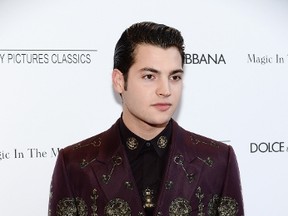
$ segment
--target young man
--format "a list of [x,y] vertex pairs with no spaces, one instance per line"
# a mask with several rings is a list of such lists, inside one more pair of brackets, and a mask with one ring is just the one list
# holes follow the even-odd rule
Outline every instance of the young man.
[[184,50],[183,39],[179,31],[165,25],[148,22],[134,24],[124,31],[115,48],[114,61],[114,67],[112,78],[115,91],[121,95],[123,110],[122,115],[111,128],[104,132],[69,147],[62,149],[59,154],[52,179],[49,209],[49,215],[54,216],[114,215],[121,216],[135,215],[208,216],[244,216],[239,172],[235,155],[232,147],[185,130],[178,125],[171,117],[177,107],[182,93],[183,79]]

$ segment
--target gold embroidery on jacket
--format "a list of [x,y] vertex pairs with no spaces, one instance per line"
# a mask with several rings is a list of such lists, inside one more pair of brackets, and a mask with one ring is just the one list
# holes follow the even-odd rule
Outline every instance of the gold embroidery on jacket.
[[105,184],[109,184],[108,183],[110,180],[116,166],[118,166],[122,164],[122,158],[119,156],[113,156],[112,158],[113,162],[113,166],[110,171],[108,175],[104,174],[102,176],[102,180]]
[[190,184],[191,183],[193,182],[195,178],[194,177],[194,173],[188,173],[184,166],[184,156],[182,155],[178,155],[174,157],[174,161],[177,165],[181,166],[183,171],[184,171],[187,178]]
[[133,190],[134,189],[133,184],[132,182],[128,181],[127,180],[124,184],[127,189],[129,190]]
[[208,216],[217,216],[218,214],[218,207],[220,204],[220,198],[216,193],[211,199],[208,204]]
[[219,214],[219,216],[236,216],[238,211],[238,204],[236,200],[232,198],[226,196],[221,198],[220,205],[218,208]]
[[202,188],[199,186],[196,191],[196,194],[195,195],[198,199],[198,212],[197,216],[205,216],[204,209],[205,205],[203,203],[204,196],[205,196],[203,192],[202,193]]
[[98,196],[96,188],[95,190],[94,188],[91,196],[92,203],[92,207],[91,205],[92,212],[91,216],[98,216],[97,211],[98,209],[97,204],[97,200],[99,196]]
[[192,207],[190,206],[189,201],[183,198],[177,198],[172,201],[170,206],[169,209],[169,216],[189,216],[192,211]]
[[58,216],[88,216],[88,209],[86,204],[84,200],[78,197],[74,198],[76,199],[70,198],[65,198],[59,201],[57,205],[56,214]]
[[87,159],[82,159],[81,163],[80,161],[80,166],[81,168],[85,168],[87,166],[91,163],[95,161],[97,159],[95,158],[91,160],[89,162],[85,160]]
[[168,190],[172,189],[174,183],[172,182],[174,181],[166,181],[165,184],[165,189]]
[[196,145],[200,144],[209,145],[213,147],[219,148],[219,144],[215,141],[211,140],[208,141],[210,142],[208,142],[201,140],[198,139],[194,137],[193,136],[192,134],[190,138],[192,142]]
[[129,204],[125,201],[119,198],[116,198],[116,199],[109,201],[104,210],[106,216],[131,216],[131,210]]
[[[204,213],[204,206],[203,200],[205,196],[203,192],[201,187],[198,187],[196,191],[195,195],[198,199],[198,211],[197,216],[205,216],[205,212],[206,212],[208,216],[237,216],[238,208],[238,204],[236,200],[228,196],[220,197],[216,194],[211,198],[208,204],[208,208]],[[65,198],[59,201],[57,205],[56,214],[58,216],[88,216],[88,209],[87,205],[83,199],[78,197],[74,198]],[[106,206],[104,211],[106,216],[131,216],[131,210],[129,204],[125,201],[121,199],[117,198],[110,201]],[[169,216],[187,216],[191,214],[192,210],[188,200],[181,198],[175,198],[171,203],[169,207]],[[92,211],[91,216],[98,216],[97,211],[98,209],[97,204],[97,200],[99,196],[96,189],[94,189],[91,196],[92,203],[91,207]],[[48,215],[52,214],[51,210],[49,207]],[[52,188],[51,189],[51,195],[50,200],[53,197]]]
[[196,157],[208,166],[211,167],[213,166],[213,160],[209,157],[206,158],[208,159],[203,159],[199,157]]
[[[230,197],[226,196],[225,196],[221,198],[219,195],[215,194],[210,200],[208,204],[208,208],[207,212],[208,216],[236,216],[238,211],[238,204],[236,200]],[[205,214],[203,211],[204,205],[200,200],[198,207],[198,216],[204,216]],[[201,187],[199,187],[198,186],[196,195],[199,200],[203,199],[205,194],[201,193]]]
[[74,146],[73,150],[77,150],[81,148],[87,147],[91,145],[94,147],[100,147],[102,143],[101,138],[102,137],[98,137],[98,139],[95,138],[92,142],[84,144],[82,143],[84,142],[80,142]]

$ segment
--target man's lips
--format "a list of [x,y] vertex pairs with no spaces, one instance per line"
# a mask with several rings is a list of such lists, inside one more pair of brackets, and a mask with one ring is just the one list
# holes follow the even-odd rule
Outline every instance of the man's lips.
[[171,103],[154,103],[156,104],[151,105],[157,109],[157,110],[164,111],[168,110],[172,105]]

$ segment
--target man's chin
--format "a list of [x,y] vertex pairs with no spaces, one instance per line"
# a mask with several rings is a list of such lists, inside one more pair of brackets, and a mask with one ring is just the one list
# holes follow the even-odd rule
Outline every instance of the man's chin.
[[163,128],[166,127],[166,126],[169,122],[171,119],[171,117],[166,119],[155,121],[148,123],[151,127],[159,128]]

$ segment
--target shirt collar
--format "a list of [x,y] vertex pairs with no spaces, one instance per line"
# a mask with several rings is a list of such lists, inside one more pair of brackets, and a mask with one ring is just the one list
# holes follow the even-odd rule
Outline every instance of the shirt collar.
[[157,153],[159,157],[165,156],[164,155],[168,148],[170,143],[172,131],[172,121],[170,120],[169,122],[162,132],[160,132],[157,136],[150,140],[145,140],[138,136],[128,129],[124,123],[122,118],[120,118],[120,122],[119,126],[121,137],[122,143],[125,147],[129,160],[132,160],[136,158],[141,152],[146,147],[150,145],[152,146]]

